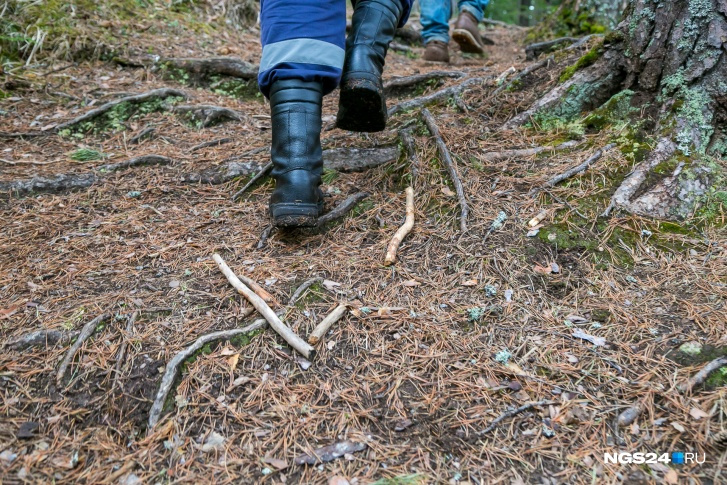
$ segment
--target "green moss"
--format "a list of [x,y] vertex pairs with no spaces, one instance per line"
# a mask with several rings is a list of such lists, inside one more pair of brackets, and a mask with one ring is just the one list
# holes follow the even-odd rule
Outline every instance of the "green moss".
[[220,79],[217,77],[211,77],[211,87],[214,93],[238,99],[244,99],[249,100],[256,99],[263,103],[263,98],[262,94],[259,90],[258,85],[256,80],[244,80],[232,78]]
[[587,53],[576,61],[576,63],[565,69],[558,80],[562,83],[572,78],[576,72],[594,64],[602,56],[605,51],[603,47],[603,43],[600,43],[595,46]]
[[584,118],[583,122],[586,127],[591,129],[600,130],[610,125],[622,125],[628,122],[632,114],[638,112],[637,108],[632,108],[631,103],[634,92],[629,90],[624,90],[615,95],[600,107]]
[[92,161],[102,159],[106,156],[103,153],[96,150],[91,149],[87,148],[81,148],[71,153],[70,158],[77,161]]

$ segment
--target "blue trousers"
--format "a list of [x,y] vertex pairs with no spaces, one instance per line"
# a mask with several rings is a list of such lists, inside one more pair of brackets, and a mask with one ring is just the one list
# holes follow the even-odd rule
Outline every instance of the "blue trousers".
[[[437,40],[445,43],[449,43],[449,20],[452,16],[450,0],[420,0],[422,33],[422,37],[425,44],[432,40]],[[484,10],[489,3],[489,0],[458,0],[458,9],[461,11],[466,11],[470,13],[476,18],[478,22],[481,22],[484,16]]]
[[[344,59],[346,20],[346,0],[261,0],[261,41],[263,50],[258,77],[259,88],[267,98],[271,86],[276,80],[295,79],[322,82],[324,94],[331,93],[338,85],[341,78]],[[404,25],[408,17],[413,0],[378,0],[382,1],[400,1],[404,7],[405,13],[400,23],[400,27]]]

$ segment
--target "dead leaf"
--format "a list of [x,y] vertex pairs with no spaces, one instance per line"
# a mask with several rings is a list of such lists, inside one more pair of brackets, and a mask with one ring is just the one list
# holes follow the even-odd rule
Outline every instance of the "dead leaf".
[[410,419],[404,419],[399,421],[395,424],[394,429],[395,431],[400,432],[405,430],[414,424],[413,423]]
[[477,285],[478,284],[478,280],[476,279],[469,279],[471,280],[467,280],[462,283],[462,286],[468,287],[472,287]]
[[329,479],[328,485],[350,485],[350,483],[346,478],[338,476],[334,476]]
[[239,361],[240,355],[239,353],[234,354],[234,355],[227,359],[230,369],[231,372],[235,370]]
[[232,384],[226,389],[226,393],[229,394],[233,389],[250,381],[251,380],[249,377],[245,376],[241,376],[234,380]]
[[316,449],[312,453],[299,455],[294,461],[296,465],[315,465],[319,463],[325,463],[344,456],[344,455],[362,451],[368,446],[364,443],[353,442],[346,440]]
[[415,280],[407,280],[402,283],[404,287],[413,287],[420,286],[421,284],[421,283]]
[[341,285],[340,283],[325,279],[322,284],[325,288],[330,291],[336,291],[336,287],[340,287]]
[[671,424],[675,429],[681,433],[683,433],[686,431],[684,427],[684,426],[677,422],[672,422]]
[[546,275],[550,275],[552,272],[552,268],[548,266],[548,267],[543,266],[539,265],[536,264],[533,268],[533,272],[537,274]]
[[577,329],[573,332],[572,336],[578,338],[588,341],[597,346],[606,346],[607,342],[606,342],[605,338],[601,337],[593,336],[586,333],[581,329]]
[[700,419],[709,417],[709,414],[696,407],[692,407],[689,413],[695,420],[700,420]]
[[262,462],[270,465],[278,469],[278,470],[283,469],[288,467],[288,464],[286,460],[266,456],[262,460]]
[[22,305],[23,304],[19,304],[7,308],[5,309],[0,309],[0,319],[4,319],[8,318],[16,313]]
[[454,197],[457,195],[447,186],[445,186],[441,188],[441,191],[445,196],[450,197]]

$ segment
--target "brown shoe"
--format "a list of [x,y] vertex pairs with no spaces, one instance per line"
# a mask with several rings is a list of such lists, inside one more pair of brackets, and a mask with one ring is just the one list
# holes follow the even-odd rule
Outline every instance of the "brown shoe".
[[450,59],[449,55],[448,46],[446,43],[436,40],[432,40],[427,43],[423,59],[427,61],[445,63],[449,63]]
[[466,11],[461,11],[455,24],[452,37],[458,44],[462,52],[469,53],[476,53],[480,54],[484,53],[484,43],[481,38],[478,28],[478,23],[475,17],[470,13]]

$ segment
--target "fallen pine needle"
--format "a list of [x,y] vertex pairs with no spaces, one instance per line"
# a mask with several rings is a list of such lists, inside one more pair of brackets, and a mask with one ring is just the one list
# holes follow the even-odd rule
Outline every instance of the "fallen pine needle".
[[84,326],[76,341],[69,350],[60,365],[57,374],[56,381],[59,386],[63,378],[76,353],[82,345],[94,332],[98,324],[110,318],[110,314],[104,313],[93,319]]
[[405,222],[397,231],[390,242],[387,251],[384,264],[387,266],[394,264],[397,257],[397,253],[400,245],[403,240],[409,233],[413,227],[415,222],[414,199],[414,192],[412,187],[406,187],[406,218]]
[[250,333],[256,330],[264,328],[267,324],[266,319],[260,319],[243,328],[215,332],[199,337],[194,343],[177,353],[167,365],[159,388],[149,414],[148,426],[151,430],[158,422],[161,416],[165,402],[177,376],[181,364],[208,343],[223,339],[228,340],[236,336]]
[[317,344],[330,328],[335,323],[344,315],[348,307],[345,303],[338,306],[317,325],[308,338],[308,342],[312,345]]
[[496,428],[499,423],[508,418],[516,415],[536,407],[544,406],[554,404],[556,402],[544,400],[542,401],[528,403],[515,409],[506,412],[502,414],[497,418],[486,428],[478,433],[479,435],[486,434],[490,432]]
[[213,259],[232,286],[252,304],[256,309],[268,322],[273,329],[292,347],[302,355],[308,359],[312,359],[315,354],[315,350],[308,343],[303,340],[281,321],[275,313],[265,302],[265,301],[243,283],[232,271],[224,261],[218,254],[214,254]]

